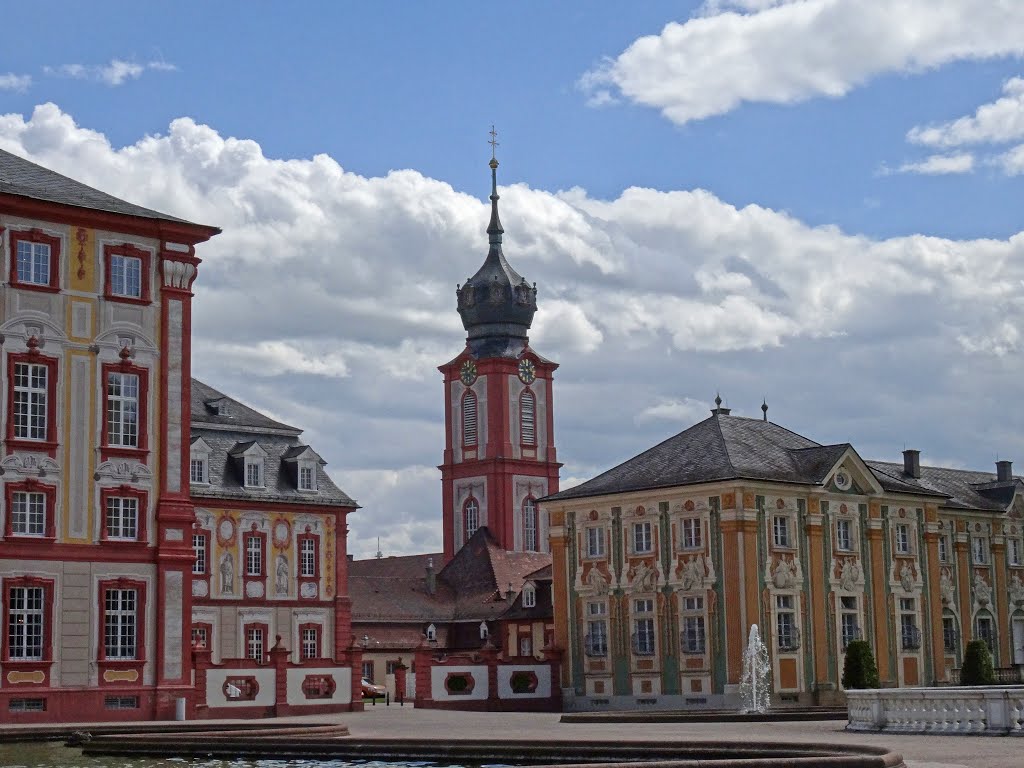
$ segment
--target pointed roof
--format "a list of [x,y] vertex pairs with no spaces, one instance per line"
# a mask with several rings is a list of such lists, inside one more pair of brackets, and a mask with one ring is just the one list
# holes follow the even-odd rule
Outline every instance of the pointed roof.
[[492,177],[491,214],[488,229],[489,251],[481,267],[465,284],[457,287],[457,307],[467,333],[467,345],[476,357],[518,357],[528,342],[527,334],[536,310],[536,289],[512,268],[502,252],[503,229],[499,219],[496,174],[498,162],[493,156],[490,165]]
[[246,430],[257,429],[297,435],[302,433],[301,429],[274,420],[235,399],[194,378],[191,381],[191,420],[193,425],[211,428],[242,429]]
[[5,150],[0,150],[0,194],[8,194],[63,205],[123,215],[176,223],[209,230],[211,235],[221,231],[215,228],[197,224],[125,201],[20,157]]

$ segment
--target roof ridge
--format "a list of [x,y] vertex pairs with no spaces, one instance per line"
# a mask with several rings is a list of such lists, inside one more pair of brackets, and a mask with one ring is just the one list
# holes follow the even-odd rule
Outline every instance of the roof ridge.
[[[729,450],[729,444],[725,437],[724,433],[721,426],[721,419],[723,415],[719,413],[713,413],[707,420],[713,420],[716,428],[718,436],[721,442],[726,460],[732,473],[739,474]],[[732,418],[730,415],[725,418]],[[736,417],[739,418],[746,418],[744,417]]]

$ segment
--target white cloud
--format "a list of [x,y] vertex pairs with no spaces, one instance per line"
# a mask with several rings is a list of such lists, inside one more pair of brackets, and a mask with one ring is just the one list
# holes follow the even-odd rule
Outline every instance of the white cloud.
[[138,80],[146,70],[165,71],[177,71],[177,66],[163,61],[152,61],[141,64],[136,62],[115,58],[105,65],[86,65],[79,63],[66,64],[57,66],[47,66],[43,68],[44,73],[48,75],[100,82],[112,87],[121,85],[130,80]]
[[882,174],[887,175],[894,173],[906,173],[926,175],[942,175],[963,174],[972,172],[974,168],[974,156],[970,153],[956,153],[948,155],[932,155],[921,161],[904,163],[894,170],[883,167]]
[[24,92],[32,85],[32,77],[29,75],[19,75],[11,73],[0,74],[0,91],[8,90],[6,91]]
[[[539,283],[538,312],[530,340],[537,352],[556,361],[556,439],[567,487],[641,451],[703,416],[718,387],[737,412],[760,418],[761,397],[767,395],[773,420],[824,442],[852,441],[865,457],[888,458],[907,440],[936,456],[961,456],[967,465],[984,466],[993,452],[1024,457],[1024,423],[1011,408],[995,414],[991,402],[1014,402],[1024,370],[1019,333],[1024,324],[1024,234],[1005,239],[955,240],[917,235],[879,240],[806,224],[790,215],[755,205],[738,208],[702,189],[669,192],[630,187],[612,201],[593,198],[580,188],[555,193],[518,184],[500,188],[507,257],[525,279]],[[436,367],[460,353],[465,335],[455,308],[455,285],[477,270],[486,252],[487,203],[410,169],[371,178],[352,173],[332,158],[269,159],[254,141],[228,137],[185,117],[172,122],[167,132],[115,149],[103,134],[76,125],[71,116],[49,103],[30,115],[0,114],[0,147],[134,202],[225,230],[204,246],[193,311],[194,375],[275,417],[306,429],[305,437],[329,463],[332,477],[365,508],[352,517],[352,552],[372,555],[379,534],[386,554],[440,548],[440,464],[444,438],[442,382]],[[487,180],[486,155],[481,156],[481,178]]]
[[994,160],[995,164],[999,166],[1007,176],[1015,176],[1024,174],[1024,144],[1021,144],[998,156]]
[[619,94],[628,101],[658,109],[677,125],[731,111],[744,102],[790,104],[821,96],[838,97],[880,75],[893,72],[914,72],[962,60],[1024,55],[1024,3],[983,0],[901,0],[895,3],[872,0],[816,0],[776,3],[765,0],[737,0],[705,4],[701,14],[684,22],[671,22],[658,34],[638,38],[625,51],[582,76],[580,86],[587,93],[609,92],[607,99]]
[[929,146],[947,148],[973,144],[1004,143],[1024,138],[1024,78],[1016,77],[1008,80],[1003,87],[1004,96],[995,102],[979,106],[973,116],[967,116],[929,127],[914,126],[907,134],[908,141]]

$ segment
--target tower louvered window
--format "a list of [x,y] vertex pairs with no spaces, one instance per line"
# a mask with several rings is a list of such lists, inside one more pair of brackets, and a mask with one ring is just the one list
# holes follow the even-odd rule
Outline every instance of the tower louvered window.
[[475,447],[477,444],[478,426],[477,411],[477,399],[475,394],[471,391],[467,391],[463,398],[462,407],[462,423],[463,445],[466,447]]
[[471,496],[464,504],[463,510],[464,524],[464,541],[468,541],[473,534],[480,526],[479,505],[475,498]]
[[520,422],[521,442],[525,445],[535,445],[536,441],[536,420],[535,397],[533,393],[529,389],[525,389],[520,396]]

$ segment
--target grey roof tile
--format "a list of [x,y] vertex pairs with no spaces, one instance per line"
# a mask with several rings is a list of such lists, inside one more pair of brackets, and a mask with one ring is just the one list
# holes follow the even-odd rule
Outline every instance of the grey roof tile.
[[82,208],[150,219],[200,226],[179,218],[127,202],[27,160],[4,150],[0,150],[0,193],[13,195]]

